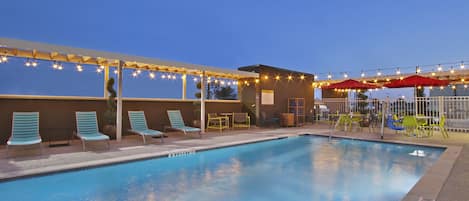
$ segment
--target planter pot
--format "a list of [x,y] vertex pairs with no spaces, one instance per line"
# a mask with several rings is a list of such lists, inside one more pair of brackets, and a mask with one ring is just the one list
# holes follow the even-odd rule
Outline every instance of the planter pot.
[[103,133],[109,136],[111,140],[112,139],[116,139],[116,126],[114,125],[104,125],[103,129]]

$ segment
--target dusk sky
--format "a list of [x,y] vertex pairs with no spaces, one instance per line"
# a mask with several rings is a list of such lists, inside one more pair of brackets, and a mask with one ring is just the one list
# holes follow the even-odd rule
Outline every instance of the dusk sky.
[[[390,0],[336,1],[294,0],[285,1],[247,0],[225,1],[221,0],[151,1],[32,1],[17,0],[2,2],[0,17],[0,37],[12,38],[122,53],[233,69],[242,66],[261,63],[311,73],[318,73],[324,77],[329,71],[337,75],[345,71],[357,77],[362,69],[374,74],[379,68],[401,67],[402,71],[413,71],[416,65],[434,64],[469,60],[469,1]],[[80,76],[71,66],[63,72],[53,71],[49,63],[43,61],[37,69],[28,69],[22,65],[23,60],[13,61],[7,64],[0,64],[0,93],[101,96],[102,92],[102,75],[97,75],[92,67]],[[150,80],[145,77],[133,79],[128,72],[125,78],[124,96],[179,98],[180,94],[180,81]]]

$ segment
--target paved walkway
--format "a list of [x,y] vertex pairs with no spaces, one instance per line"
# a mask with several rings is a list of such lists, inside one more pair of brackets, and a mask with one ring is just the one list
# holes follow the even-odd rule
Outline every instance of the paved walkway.
[[[118,162],[137,160],[162,156],[167,156],[168,154],[195,150],[201,150],[272,139],[285,136],[291,136],[305,133],[327,135],[331,133],[327,125],[309,125],[298,128],[287,128],[265,129],[254,128],[247,130],[231,130],[223,133],[215,132],[209,132],[200,140],[197,135],[185,136],[180,133],[168,133],[169,137],[165,139],[165,143],[161,143],[159,139],[151,139],[149,144],[143,145],[140,136],[125,136],[124,140],[118,143],[114,141],[111,142],[111,149],[107,150],[105,144],[99,142],[87,144],[88,152],[81,151],[81,141],[73,140],[71,146],[50,148],[45,145],[43,154],[39,155],[38,146],[27,149],[10,150],[11,156],[7,158],[5,148],[0,146],[0,180],[8,179],[30,175],[43,174],[63,170],[69,170],[101,165]],[[434,145],[443,145],[450,148],[427,173],[409,193],[405,200],[435,200],[438,195],[438,200],[448,201],[459,200],[468,200],[469,194],[464,190],[469,188],[469,145],[463,146],[469,143],[469,133],[451,133],[451,138],[445,140],[436,132],[433,138],[414,138],[397,135],[391,131],[386,131],[384,137],[385,141]],[[359,132],[345,132],[333,131],[334,136],[374,140],[380,140],[380,134],[365,131]]]

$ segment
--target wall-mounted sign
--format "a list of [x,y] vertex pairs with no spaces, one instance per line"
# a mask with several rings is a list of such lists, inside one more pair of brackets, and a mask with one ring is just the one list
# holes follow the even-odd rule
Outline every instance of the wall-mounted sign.
[[272,90],[262,90],[261,93],[261,104],[264,105],[274,105],[274,91]]

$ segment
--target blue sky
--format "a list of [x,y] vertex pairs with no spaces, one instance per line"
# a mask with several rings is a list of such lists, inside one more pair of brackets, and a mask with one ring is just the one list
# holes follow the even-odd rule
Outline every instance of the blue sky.
[[[311,73],[348,72],[356,77],[363,70],[403,66],[411,66],[469,60],[469,11],[469,1],[393,0],[334,1],[294,0],[286,1],[248,0],[226,1],[222,0],[140,1],[96,1],[86,0],[77,2],[63,1],[32,1],[16,0],[3,2],[0,14],[1,26],[0,37],[6,37],[101,50],[229,68],[259,63],[283,67]],[[0,66],[1,94],[16,88],[19,92],[60,95],[81,95],[86,91],[87,95],[101,95],[100,77],[92,72],[78,76],[75,72],[54,72],[48,64],[42,64],[35,74],[13,63]],[[128,75],[127,80],[127,96],[147,96],[151,91],[151,96],[180,97],[180,91],[176,83],[171,81],[133,80]],[[156,84],[150,89],[141,87],[140,83]],[[63,80],[69,81],[68,85],[56,84]],[[26,84],[19,83],[16,79],[23,79]],[[56,86],[51,91],[48,86]]]

